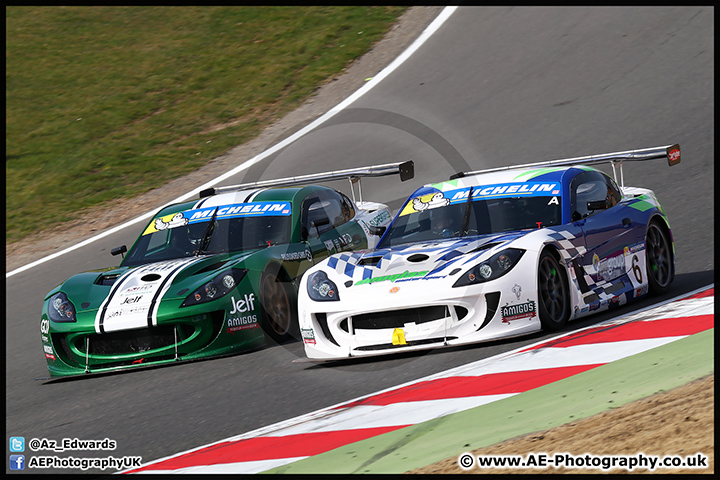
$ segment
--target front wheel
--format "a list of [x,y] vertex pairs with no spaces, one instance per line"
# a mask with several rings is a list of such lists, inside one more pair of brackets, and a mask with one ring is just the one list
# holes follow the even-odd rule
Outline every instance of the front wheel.
[[297,335],[298,324],[297,315],[297,304],[293,288],[290,282],[284,281],[275,273],[267,272],[262,276],[261,285],[261,303],[264,311],[263,328],[266,334],[279,343],[287,342]]
[[541,256],[538,267],[538,283],[539,317],[543,329],[550,331],[558,330],[566,324],[569,318],[570,308],[568,290],[567,276],[564,270],[560,266],[554,256],[546,250]]
[[649,289],[652,294],[661,294],[667,291],[673,279],[674,271],[671,245],[666,233],[659,226],[656,222],[652,222],[649,226],[646,236],[646,258]]

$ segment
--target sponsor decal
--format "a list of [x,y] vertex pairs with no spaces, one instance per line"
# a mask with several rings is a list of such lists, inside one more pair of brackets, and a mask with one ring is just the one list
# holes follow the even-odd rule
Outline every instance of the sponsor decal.
[[227,325],[228,327],[226,331],[230,333],[241,330],[258,328],[257,315],[247,315],[249,316],[233,317],[229,317],[227,320]]
[[636,289],[635,290],[635,297],[639,297],[647,294],[648,292],[648,284],[646,284]]
[[[472,186],[472,200],[474,201],[492,198],[526,196],[558,196],[561,188],[559,182],[513,182],[509,183],[476,186]],[[470,187],[440,192],[432,193],[413,198],[405,207],[398,216],[402,216],[430,209],[467,201],[470,191]]]
[[396,293],[401,289],[397,286],[393,286],[389,291],[389,293],[394,294],[392,293]]
[[120,295],[123,296],[137,295],[139,294],[151,292],[156,288],[154,284],[143,284],[139,285],[132,286],[124,290]]
[[188,225],[188,219],[184,217],[184,213],[180,212],[173,215],[168,218],[167,216],[155,219],[154,226],[156,231],[160,231],[168,229],[176,228],[180,226]]
[[310,344],[315,345],[316,343],[315,337],[313,329],[301,329],[301,335],[305,344]]
[[440,207],[446,206],[450,204],[450,200],[446,198],[442,192],[437,192],[437,193],[426,195],[421,197],[417,197],[412,200],[413,207],[415,211],[419,212]]
[[144,315],[147,311],[147,305],[142,305],[140,306],[132,306],[128,307],[118,308],[114,310],[110,313],[105,316],[106,320],[114,318],[121,317],[127,315]]
[[391,221],[390,214],[385,210],[378,210],[376,215],[372,218],[366,221],[361,219],[361,222],[367,226],[381,226]]
[[411,272],[406,270],[405,272],[398,274],[382,276],[372,278],[368,278],[358,281],[355,285],[369,284],[388,281],[393,282],[412,278],[417,277],[422,277],[429,273],[429,271]]
[[625,271],[625,260],[624,255],[619,255],[605,259],[599,262],[598,269],[598,274],[602,279],[607,281],[621,276]]
[[40,324],[42,334],[48,334],[50,325],[48,319],[45,319],[41,320],[41,326]]
[[502,323],[509,323],[514,320],[525,318],[531,318],[537,316],[536,306],[534,301],[529,301],[524,303],[512,305],[508,305],[501,307]]
[[680,158],[680,150],[677,148],[673,148],[675,149],[672,149],[667,152],[668,158],[670,162],[675,162],[679,160]]
[[308,249],[298,252],[293,252],[280,255],[281,259],[285,261],[304,260],[312,261],[312,253]]
[[343,234],[342,236],[323,241],[329,254],[338,253],[347,250],[351,250],[353,243],[352,236],[349,234]]
[[249,294],[245,294],[244,297],[236,301],[232,295],[231,300],[233,306],[233,310],[228,313],[232,315],[236,313],[243,313],[255,310],[254,301],[255,300],[254,293]]
[[[490,197],[515,196],[519,195],[536,196],[547,196],[548,193],[555,195],[559,194],[560,184],[557,182],[520,182],[518,183],[512,183],[481,186],[479,187],[473,187],[473,200],[484,199]],[[451,201],[460,200],[466,200],[469,193],[469,188],[464,189],[460,189],[452,193]]]
[[143,295],[139,295],[132,297],[128,297],[122,300],[121,305],[137,303],[141,301],[143,299]]
[[43,345],[43,350],[44,348],[45,353],[50,354],[54,354],[54,352],[51,346],[49,345]]
[[623,255],[625,256],[629,256],[642,250],[644,250],[644,243],[639,243],[629,246],[625,246],[623,250]]
[[328,252],[328,254],[332,254],[336,252],[334,252],[335,246],[332,240],[325,240],[324,242],[326,249]]
[[522,289],[520,285],[516,284],[512,287],[512,291],[516,296],[517,300],[521,300],[520,299],[522,293]]
[[48,359],[55,361],[55,356],[50,354],[45,353],[45,357]]
[[442,279],[447,277],[447,275],[437,275],[433,276],[428,276],[415,278],[411,278],[398,280],[398,282],[412,281],[417,280],[431,280]]
[[170,228],[174,228],[185,225],[202,222],[210,221],[215,213],[216,219],[224,219],[246,217],[269,216],[287,216],[291,214],[291,206],[290,202],[281,201],[275,202],[270,201],[268,202],[258,202],[231,204],[205,208],[187,210],[155,219],[147,228],[142,235],[146,235]]
[[644,250],[645,247],[644,242],[640,242],[633,245],[629,246],[628,250],[628,254],[639,252],[639,251]]

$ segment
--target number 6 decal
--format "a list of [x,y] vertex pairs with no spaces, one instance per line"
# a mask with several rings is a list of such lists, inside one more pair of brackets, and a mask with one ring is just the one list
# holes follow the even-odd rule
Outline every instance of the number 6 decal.
[[633,255],[632,262],[632,268],[635,276],[638,282],[641,283],[643,282],[642,277],[642,272],[641,268],[637,265],[638,259],[637,255]]

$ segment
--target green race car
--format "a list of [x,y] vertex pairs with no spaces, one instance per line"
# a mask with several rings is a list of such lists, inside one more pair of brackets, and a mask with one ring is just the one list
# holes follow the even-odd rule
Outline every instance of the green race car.
[[[113,255],[124,254],[118,267],[77,274],[49,292],[44,299],[41,320],[42,347],[52,377],[103,372],[225,355],[254,349],[266,344],[266,336],[280,343],[298,336],[296,289],[304,272],[318,262],[336,252],[374,247],[393,216],[386,205],[355,200],[354,184],[362,177],[399,174],[403,181],[413,177],[412,161],[205,190],[198,200],[166,206],[153,217],[129,251],[124,245],[112,250]],[[353,191],[353,200],[333,188],[308,183],[349,177]]]

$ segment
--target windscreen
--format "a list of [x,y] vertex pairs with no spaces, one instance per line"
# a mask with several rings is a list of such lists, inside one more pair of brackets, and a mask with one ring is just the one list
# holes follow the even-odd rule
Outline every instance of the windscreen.
[[526,182],[521,184],[481,186],[472,187],[472,196],[469,188],[424,194],[410,199],[406,204],[385,235],[379,247],[387,247],[408,243],[431,241],[448,238],[489,234],[541,228],[561,224],[561,207],[560,184],[555,182],[539,183]]
[[184,211],[154,219],[147,227],[122,264],[128,266],[206,254],[233,253],[290,242],[290,232],[291,206],[289,202],[257,202],[228,205]]

